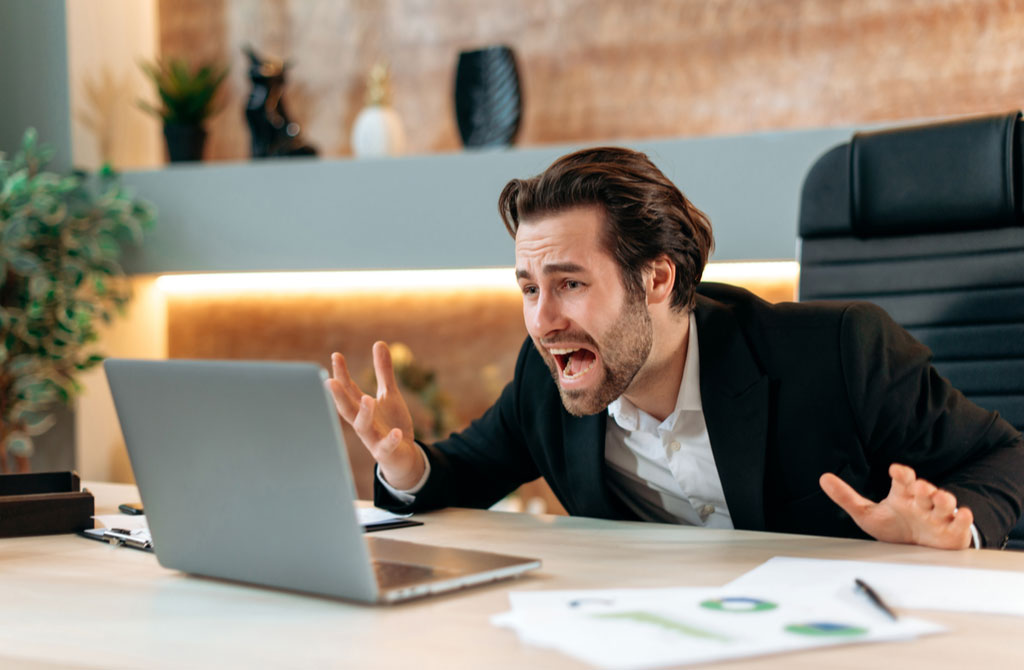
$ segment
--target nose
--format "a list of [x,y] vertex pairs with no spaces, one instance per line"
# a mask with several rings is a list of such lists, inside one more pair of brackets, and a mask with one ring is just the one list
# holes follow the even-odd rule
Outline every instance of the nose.
[[528,324],[532,319],[532,334],[539,337],[544,337],[568,327],[568,320],[562,310],[561,305],[557,298],[550,295],[542,293],[532,307],[532,315],[528,315]]

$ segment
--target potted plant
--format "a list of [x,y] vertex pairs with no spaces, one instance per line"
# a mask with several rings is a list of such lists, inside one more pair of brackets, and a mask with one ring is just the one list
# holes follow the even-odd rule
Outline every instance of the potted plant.
[[125,190],[109,167],[92,177],[79,172],[64,176],[44,170],[53,151],[38,145],[34,129],[25,133],[22,150],[10,161],[0,153],[0,472],[8,471],[7,454],[12,456],[18,471],[27,471],[33,446],[32,437],[45,431],[54,423],[53,410],[57,403],[70,404],[80,388],[77,376],[103,359],[91,346],[98,338],[98,321],[109,322],[117,311],[122,311],[130,296],[119,261],[124,242],[140,243],[145,229],[154,223],[154,207]]
[[218,111],[215,102],[216,93],[228,73],[228,68],[210,64],[201,64],[191,69],[183,59],[157,60],[153,63],[144,62],[139,65],[155,85],[160,102],[156,107],[144,101],[139,101],[140,107],[162,119],[169,158],[171,162],[200,160],[206,139],[205,120]]

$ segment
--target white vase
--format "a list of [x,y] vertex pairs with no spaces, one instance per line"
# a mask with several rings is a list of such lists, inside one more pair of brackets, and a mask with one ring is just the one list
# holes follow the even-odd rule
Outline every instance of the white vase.
[[401,120],[393,108],[382,105],[367,105],[359,113],[353,126],[351,137],[351,146],[356,157],[374,157],[399,155],[405,152],[405,134]]

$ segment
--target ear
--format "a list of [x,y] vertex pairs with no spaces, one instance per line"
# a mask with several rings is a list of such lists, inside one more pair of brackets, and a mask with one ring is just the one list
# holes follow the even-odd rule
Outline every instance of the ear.
[[675,283],[676,267],[667,255],[662,254],[650,262],[644,274],[644,281],[648,305],[670,302]]

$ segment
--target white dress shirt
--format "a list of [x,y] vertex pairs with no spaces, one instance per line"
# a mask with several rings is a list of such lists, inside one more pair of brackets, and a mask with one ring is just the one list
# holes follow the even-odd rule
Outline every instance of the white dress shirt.
[[698,339],[695,318],[692,311],[689,316],[689,337],[683,374],[673,412],[661,423],[622,396],[608,405],[609,419],[606,430],[605,455],[611,491],[644,520],[686,524],[717,528],[733,528],[711,446],[701,404]]
[[[622,396],[610,404],[606,433],[605,457],[608,468],[610,490],[642,519],[646,520],[721,528],[733,528],[712,452],[700,399],[698,341],[694,314],[689,315],[689,339],[684,370],[674,412],[660,423]],[[410,503],[429,477],[429,462],[423,453],[426,469],[420,481],[410,489],[398,490],[383,480],[378,471],[377,477],[398,501]]]

